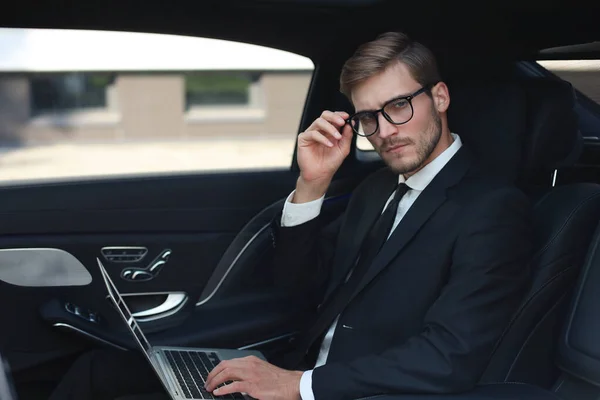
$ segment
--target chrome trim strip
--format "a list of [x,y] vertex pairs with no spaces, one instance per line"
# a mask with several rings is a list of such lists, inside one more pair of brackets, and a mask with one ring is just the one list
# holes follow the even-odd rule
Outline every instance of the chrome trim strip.
[[144,317],[155,316],[159,314],[162,314],[180,306],[184,302],[187,300],[187,295],[184,293],[168,293],[167,297],[163,303],[158,306],[154,307],[150,309],[137,312],[132,314],[134,318]]
[[172,310],[163,314],[155,316],[143,317],[136,317],[135,320],[141,323],[146,322],[150,322],[158,320],[169,317],[175,314],[181,310],[187,302],[188,301],[183,301],[179,306]]
[[[140,293],[122,293],[121,296],[125,301],[128,297],[141,296],[168,295],[167,296],[174,294],[181,294],[185,296],[185,300],[175,308],[168,312],[162,315],[154,317],[151,316],[147,317],[135,317],[136,321],[141,322],[149,322],[168,317],[173,315],[182,309],[189,299],[189,298],[185,292],[144,292]],[[110,301],[110,296],[106,294],[105,298]],[[137,313],[133,314],[137,316]]]
[[166,291],[159,291],[155,292],[139,292],[121,293],[122,298],[137,296],[142,296],[161,295],[178,294],[180,293],[185,294],[185,292],[177,291],[172,292]]
[[[212,291],[208,294],[204,293],[208,290],[203,291],[200,297],[200,300],[196,303],[196,307],[200,306],[207,303],[217,292],[231,271],[234,266],[245,251],[256,239],[256,238],[270,226],[270,223],[266,223],[260,230],[256,232],[244,246],[230,265],[223,275],[218,283]],[[209,283],[212,278],[212,275],[210,280],[209,278]]]
[[[134,263],[141,262],[145,258],[148,253],[148,248],[144,246],[106,246],[102,247],[100,251],[103,257],[108,261],[119,263]],[[143,250],[143,254],[137,255],[138,259],[134,261],[113,261],[109,260],[107,255],[104,252],[108,250]],[[128,255],[122,255],[125,256],[130,256]]]
[[272,338],[259,342],[244,346],[238,348],[238,350],[246,350],[254,348],[262,345],[281,340],[291,337],[297,334],[297,332],[291,332],[293,333],[289,333]]
[[106,246],[101,248],[101,251],[110,250],[144,250],[145,252],[144,254],[148,253],[147,252],[147,248],[144,246]]
[[[143,273],[144,274],[148,274],[148,272],[144,271],[135,271],[132,276],[132,279],[135,280],[135,278],[139,275]],[[125,272],[129,272],[131,271],[127,271]]]
[[[166,261],[162,260],[159,260],[151,265],[149,269],[149,272],[153,273],[155,269],[159,268],[160,267],[165,264],[166,264]],[[168,252],[169,254],[171,253],[169,252]]]
[[73,326],[65,323],[55,323],[54,322],[53,327],[59,328],[65,328],[68,330],[70,330],[88,337],[89,338],[96,340],[116,348],[122,350],[127,351],[129,350],[125,348],[118,345],[96,336]]

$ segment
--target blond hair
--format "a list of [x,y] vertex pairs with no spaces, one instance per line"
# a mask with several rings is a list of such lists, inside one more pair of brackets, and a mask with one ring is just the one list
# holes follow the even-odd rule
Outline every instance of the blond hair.
[[340,91],[350,99],[352,89],[365,80],[382,72],[388,67],[396,62],[402,62],[407,66],[413,78],[423,86],[436,83],[441,80],[435,56],[427,47],[410,39],[406,34],[399,32],[388,32],[378,36],[375,40],[362,44],[345,63],[342,69],[340,77]]

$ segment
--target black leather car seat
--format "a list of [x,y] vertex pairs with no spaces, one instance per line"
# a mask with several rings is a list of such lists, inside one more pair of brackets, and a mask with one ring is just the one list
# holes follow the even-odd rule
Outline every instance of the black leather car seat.
[[575,285],[573,294],[566,303],[569,307],[564,324],[558,328],[561,333],[555,362],[560,371],[560,375],[550,389],[544,389],[535,385],[511,382],[478,385],[475,390],[465,393],[442,395],[409,395],[379,396],[378,400],[547,400],[596,400],[600,398],[600,234],[600,225],[598,225]]
[[562,328],[562,333],[559,343],[556,364],[561,371],[561,375],[551,390],[560,398],[566,400],[594,400],[600,398],[600,224],[597,229],[582,270],[579,275],[574,294],[569,301],[570,308],[569,313]]
[[452,104],[449,114],[451,125],[474,150],[480,160],[491,172],[516,184],[529,195],[533,203],[534,241],[534,256],[530,266],[531,274],[531,285],[521,305],[497,345],[488,365],[481,378],[482,383],[513,381],[533,383],[548,388],[555,379],[557,372],[553,365],[554,350],[560,331],[560,322],[565,312],[565,304],[582,264],[597,222],[600,218],[600,185],[593,183],[580,183],[553,187],[553,176],[562,168],[574,164],[581,151],[582,139],[577,127],[577,119],[574,110],[574,95],[571,85],[564,81],[544,79],[529,79],[509,82],[475,83],[456,85],[456,90],[451,89]]

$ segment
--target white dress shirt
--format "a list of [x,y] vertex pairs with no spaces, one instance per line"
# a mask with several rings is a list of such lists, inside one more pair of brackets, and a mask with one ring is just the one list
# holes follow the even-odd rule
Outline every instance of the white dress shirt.
[[[460,137],[452,132],[453,143],[442,153],[419,171],[406,179],[403,175],[399,175],[399,183],[406,183],[410,188],[400,201],[397,212],[390,234],[394,231],[404,216],[420,194],[456,153],[462,145]],[[311,202],[296,204],[291,202],[295,191],[288,196],[284,205],[281,222],[282,227],[290,227],[304,223],[318,216],[325,196]],[[315,368],[325,364],[339,318],[339,315],[332,324],[325,336],[321,345]],[[300,393],[303,400],[314,400],[314,395],[312,389],[312,369],[303,373],[300,383]],[[385,206],[383,212],[393,197],[393,192]]]

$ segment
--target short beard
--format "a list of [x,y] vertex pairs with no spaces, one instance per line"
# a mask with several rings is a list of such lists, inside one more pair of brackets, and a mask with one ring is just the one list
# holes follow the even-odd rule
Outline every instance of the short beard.
[[[442,135],[442,122],[440,117],[432,106],[431,111],[432,121],[426,131],[421,135],[422,139],[416,148],[417,158],[411,163],[398,166],[394,166],[390,163],[387,163],[388,167],[396,174],[406,174],[412,172],[421,168],[425,162],[431,155],[435,149]],[[401,141],[396,143],[392,142],[383,145],[382,150],[404,142]]]

